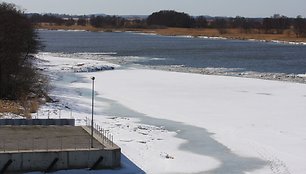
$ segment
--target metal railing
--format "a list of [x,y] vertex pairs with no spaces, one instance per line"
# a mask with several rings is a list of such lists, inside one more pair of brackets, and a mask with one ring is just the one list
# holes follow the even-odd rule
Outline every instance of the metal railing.
[[[59,118],[57,119],[68,118],[73,119],[74,117],[73,118],[73,113],[72,109],[64,110],[66,109],[49,109],[47,110],[38,110],[35,115],[34,113],[32,116],[33,119],[46,118],[50,119],[53,118]],[[62,111],[69,112],[69,117],[65,116],[63,116]]]
[[[104,143],[112,146],[113,148],[114,144],[113,139],[114,138],[112,134],[109,131],[109,130],[104,129],[98,124],[94,122],[94,126],[93,124],[94,129],[94,133],[98,135],[101,139],[102,140],[102,144],[104,144]],[[86,125],[91,131],[91,119],[90,119],[86,117],[85,120]]]

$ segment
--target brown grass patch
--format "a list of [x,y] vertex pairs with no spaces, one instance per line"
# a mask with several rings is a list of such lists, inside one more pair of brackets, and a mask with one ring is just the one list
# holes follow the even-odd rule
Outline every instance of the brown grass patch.
[[134,31],[148,33],[155,33],[160,35],[175,36],[188,35],[196,37],[198,36],[221,37],[223,37],[231,39],[244,40],[248,39],[265,40],[269,41],[274,40],[285,41],[302,42],[306,42],[306,38],[297,38],[292,29],[288,29],[282,34],[263,34],[258,31],[254,29],[249,33],[245,33],[240,29],[224,29],[227,31],[221,33],[216,29],[210,29],[204,28],[206,29],[186,28],[171,28],[153,29],[131,28],[96,28],[90,25],[82,26],[75,25],[71,26],[64,26],[54,25],[43,23],[36,26],[37,28],[42,29],[59,30],[57,29],[68,30],[74,30],[99,31]]
[[23,113],[23,107],[21,105],[14,101],[2,100],[0,100],[0,113],[12,113],[18,115],[22,115]]
[[39,100],[35,99],[30,99],[32,100],[20,101],[14,101],[4,100],[0,100],[0,118],[2,115],[1,113],[11,113],[13,114],[23,116],[21,117],[31,118],[31,113],[36,113],[39,108],[40,104]]
[[219,37],[223,37],[231,39],[244,40],[248,39],[265,40],[269,41],[273,40],[288,41],[302,42],[306,42],[306,38],[297,38],[294,33],[290,30],[286,30],[283,34],[264,34],[257,32],[259,31],[254,30],[249,33],[244,33],[243,31],[242,33],[240,29],[226,29],[226,32],[222,34],[216,29],[204,29],[184,28],[168,28],[164,29],[149,29],[139,30],[148,33],[156,33],[162,35],[176,36],[183,35],[188,35],[196,37],[199,36]]
[[83,26],[75,25],[71,26],[59,25],[54,25],[46,23],[41,23],[39,24],[35,27],[41,29],[58,30],[60,29],[65,30],[78,30],[95,31],[99,31],[99,29],[94,27],[90,25]]

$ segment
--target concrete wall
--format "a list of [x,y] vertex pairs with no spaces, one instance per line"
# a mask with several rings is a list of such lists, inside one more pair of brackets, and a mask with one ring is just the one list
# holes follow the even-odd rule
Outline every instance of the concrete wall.
[[102,162],[96,168],[114,168],[120,166],[121,155],[120,148],[116,149],[92,149],[88,150],[66,151],[32,152],[18,152],[0,153],[0,171],[7,161],[11,159],[13,162],[8,168],[6,172],[15,172],[38,171],[46,171],[54,159],[57,158],[59,159],[52,170],[75,169],[87,168],[91,168],[101,156],[103,158]]
[[61,125],[66,125],[75,126],[75,120],[73,119],[0,119],[0,125],[56,125],[60,126]]
[[[4,167],[8,160],[12,160],[13,161],[5,173],[10,172],[15,172],[17,173],[35,171],[46,171],[54,159],[58,158],[59,159],[52,170],[78,169],[91,168],[101,156],[104,159],[97,165],[97,169],[104,168],[113,168],[120,167],[121,159],[121,149],[115,144],[109,140],[103,141],[104,138],[95,133],[94,134],[94,138],[106,147],[102,148],[104,149],[97,148],[77,150],[73,149],[61,150],[39,151],[23,151],[15,152],[17,151],[0,152],[0,170]],[[74,124],[74,120],[62,119],[59,121],[56,119],[39,119],[39,125],[60,125],[67,122],[62,120],[68,120],[68,123]],[[37,125],[35,119],[26,121],[24,119],[20,119],[20,121],[15,121],[19,119],[17,119],[12,122],[14,123],[9,125]],[[0,121],[0,125],[8,125],[7,123],[12,123],[8,120],[4,119]],[[82,128],[88,132],[91,130],[88,127]]]

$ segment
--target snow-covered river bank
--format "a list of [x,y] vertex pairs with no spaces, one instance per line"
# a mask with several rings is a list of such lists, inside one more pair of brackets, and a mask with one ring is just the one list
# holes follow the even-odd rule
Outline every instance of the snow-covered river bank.
[[[112,173],[221,173],[227,174],[232,173],[272,173],[283,174],[287,173],[302,174],[306,172],[306,168],[303,163],[303,158],[306,154],[306,85],[294,83],[230,77],[173,72],[154,70],[128,68],[102,61],[56,57],[39,53],[38,57],[47,62],[41,62],[41,68],[50,76],[54,87],[51,92],[51,96],[59,101],[58,103],[48,104],[39,111],[39,117],[47,117],[49,110],[61,110],[61,117],[75,117],[78,124],[84,124],[85,117],[91,117],[91,76],[96,76],[96,90],[95,121],[106,128],[114,135],[115,141],[122,149],[122,151],[132,163],[127,162],[121,170],[106,171]],[[116,70],[85,73],[86,69],[93,70],[109,70],[113,68]],[[57,118],[59,113],[50,115]]]

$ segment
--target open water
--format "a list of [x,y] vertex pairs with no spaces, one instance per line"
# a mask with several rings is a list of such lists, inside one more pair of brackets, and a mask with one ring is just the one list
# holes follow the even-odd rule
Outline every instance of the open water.
[[296,45],[279,43],[252,41],[233,40],[211,39],[184,37],[177,37],[153,35],[127,32],[95,32],[73,31],[55,31],[39,30],[38,34],[45,47],[42,51],[46,52],[70,54],[75,53],[91,53],[96,55],[108,55],[115,59],[125,57],[131,57],[135,58],[131,63],[147,65],[178,65],[187,67],[206,68],[225,68],[238,69],[238,71],[251,71],[273,73],[287,73],[302,74],[306,73],[306,45]]

